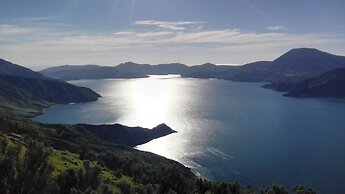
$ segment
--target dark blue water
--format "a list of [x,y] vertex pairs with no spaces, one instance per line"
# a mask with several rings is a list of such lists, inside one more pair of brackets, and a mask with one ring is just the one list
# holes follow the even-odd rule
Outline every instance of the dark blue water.
[[340,100],[324,99],[303,99],[283,97],[281,93],[261,88],[261,84],[255,83],[237,83],[220,80],[207,80],[166,77],[162,76],[142,79],[120,80],[75,81],[74,84],[92,88],[103,96],[99,101],[79,104],[59,105],[48,108],[43,115],[36,118],[37,121],[52,123],[90,123],[94,124],[119,122],[125,125],[151,127],[164,122],[179,132],[178,133],[154,140],[137,148],[149,151],[177,160],[190,167],[202,176],[212,180],[235,181],[258,188],[273,183],[280,183],[285,185],[290,189],[294,186],[300,184],[313,188],[320,193],[345,193],[345,102]]

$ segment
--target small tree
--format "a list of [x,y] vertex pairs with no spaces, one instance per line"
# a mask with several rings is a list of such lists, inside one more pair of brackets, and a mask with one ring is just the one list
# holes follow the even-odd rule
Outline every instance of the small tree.
[[265,188],[265,189],[260,192],[263,194],[288,194],[288,192],[285,188],[285,187],[281,185],[274,184],[270,186]]
[[29,142],[25,150],[24,146],[14,144],[10,141],[8,137],[2,136],[0,139],[0,148],[1,152],[0,161],[0,171],[2,172],[0,176],[0,193],[23,194],[31,194],[47,193],[51,190],[54,189],[53,182],[51,178],[51,173],[53,172],[53,168],[49,161],[49,157],[51,153],[51,149],[46,147],[41,143],[31,140]]

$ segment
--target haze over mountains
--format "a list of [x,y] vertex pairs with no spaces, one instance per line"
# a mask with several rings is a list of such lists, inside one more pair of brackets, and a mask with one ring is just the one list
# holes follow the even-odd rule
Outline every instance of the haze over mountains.
[[[61,66],[48,68],[40,71],[44,76],[65,80],[90,79],[121,78],[131,78],[146,77],[150,75],[179,74],[183,77],[202,78],[213,78],[245,82],[265,82],[277,84],[280,83],[296,83],[306,79],[311,78],[338,68],[345,68],[345,57],[335,55],[311,48],[298,48],[291,50],[272,61],[261,61],[250,63],[240,66],[235,66],[217,65],[209,63],[193,66],[188,66],[184,64],[178,63],[151,65],[149,64],[139,64],[131,62],[123,63],[113,67],[108,67],[93,65],[67,66]],[[268,87],[274,89],[275,87]]]
[[137,78],[146,77],[146,74],[127,72],[123,71],[119,71],[117,70],[113,67],[94,65],[66,65],[62,66],[54,67],[46,69],[45,69],[39,72],[41,73],[48,77],[50,77],[67,81],[69,80],[90,79],[97,79],[120,78]]
[[[67,80],[79,79],[82,77],[93,77],[97,80],[97,77],[111,78],[131,77],[134,75],[143,77],[147,75],[162,74],[179,74],[185,77],[208,78],[217,78],[235,81],[264,82],[295,82],[309,77],[313,77],[332,69],[345,67],[345,57],[333,55],[316,49],[306,48],[300,48],[298,49],[293,49],[284,54],[273,61],[260,61],[242,65],[243,66],[233,66],[217,65],[209,63],[193,66],[188,66],[184,64],[178,63],[151,65],[149,64],[139,64],[131,62],[123,63],[113,67],[105,67],[93,65],[67,66],[61,66],[48,68],[40,71],[43,74],[47,76]],[[111,72],[114,74],[110,76],[109,72],[102,74],[102,69],[106,69]],[[93,70],[83,75],[87,70]],[[81,72],[80,73],[76,75],[77,72]]]

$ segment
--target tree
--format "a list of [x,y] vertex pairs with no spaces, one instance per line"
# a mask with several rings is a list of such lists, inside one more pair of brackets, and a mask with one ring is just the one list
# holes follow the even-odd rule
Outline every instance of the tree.
[[263,194],[288,194],[288,192],[285,188],[285,187],[281,185],[274,184],[270,186],[265,188],[265,189],[260,192]]
[[23,194],[34,194],[47,193],[54,189],[54,185],[50,175],[53,171],[53,167],[49,161],[49,157],[51,153],[51,149],[46,147],[41,143],[39,143],[33,140],[29,141],[26,149],[21,145],[14,144],[10,141],[8,137],[2,136],[0,139],[0,148],[1,152],[0,163],[0,171],[2,172],[0,178],[0,193]]
[[295,186],[293,190],[294,194],[316,194],[316,192],[311,189],[308,189],[303,186],[299,185],[297,186]]
[[[100,185],[99,175],[100,175],[101,170],[99,166],[97,165],[91,165],[89,161],[84,161],[84,168],[86,169],[74,169],[72,168],[68,169],[62,173],[57,177],[57,183],[59,188],[59,192],[68,194],[71,193],[93,193],[97,190]],[[103,187],[99,189],[101,189],[105,186],[103,184]]]

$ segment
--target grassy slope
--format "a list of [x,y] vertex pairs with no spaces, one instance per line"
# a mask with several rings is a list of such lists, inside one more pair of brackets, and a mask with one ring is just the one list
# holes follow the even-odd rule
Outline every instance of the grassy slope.
[[80,102],[93,101],[97,100],[101,96],[87,88],[79,87],[63,82],[53,80],[41,79],[35,79],[3,75],[0,74],[0,113],[3,113],[3,115],[10,115],[15,116],[28,117],[36,115],[41,113],[42,109],[54,103],[61,103]]
[[[166,159],[154,154],[142,152],[126,146],[108,143],[96,138],[91,135],[80,133],[72,126],[68,126],[69,133],[75,133],[81,137],[71,141],[65,140],[65,136],[57,134],[61,131],[51,128],[47,128],[34,122],[21,120],[6,119],[0,121],[0,131],[4,131],[10,133],[20,134],[25,139],[35,138],[37,140],[55,148],[50,158],[55,168],[53,175],[56,176],[69,168],[82,169],[84,168],[83,161],[80,159],[81,145],[88,145],[87,150],[92,153],[95,151],[99,152],[100,150],[104,151],[107,150],[112,153],[116,153],[117,158],[125,160],[129,160],[133,159],[136,161],[141,161],[143,167],[148,169],[153,168],[156,166],[163,166],[173,164],[184,170],[189,171],[189,170],[176,162]],[[112,191],[115,193],[119,193],[119,184],[126,183],[135,187],[142,184],[134,181],[132,177],[122,174],[115,176],[114,170],[111,170],[105,166],[101,166],[102,169],[101,174],[101,180],[110,183]],[[94,160],[95,156],[88,158],[94,164],[98,164],[99,161]]]

